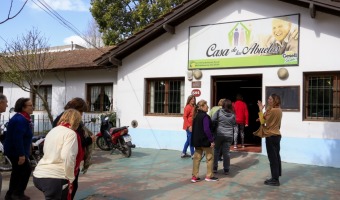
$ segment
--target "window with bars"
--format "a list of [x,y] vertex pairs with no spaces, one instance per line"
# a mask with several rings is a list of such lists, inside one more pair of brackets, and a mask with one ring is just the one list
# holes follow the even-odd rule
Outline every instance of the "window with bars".
[[[52,85],[42,85],[34,87],[37,88],[37,92],[42,95],[44,99],[48,102],[49,108],[51,111],[52,97]],[[42,111],[46,110],[43,104],[43,100],[35,93],[33,93],[32,97],[34,109],[36,111]]]
[[180,115],[183,113],[184,105],[184,78],[174,78],[172,79],[147,79],[146,100],[147,98],[146,105],[146,114],[155,115]]
[[313,73],[304,73],[304,84],[305,82],[304,91],[305,96],[304,107],[304,119],[311,120],[340,121],[340,107],[339,109],[340,101],[340,72],[328,73]]
[[89,111],[94,112],[99,112],[110,111],[111,109],[112,102],[113,96],[113,83],[102,83],[98,84],[87,84],[87,101],[89,104]]

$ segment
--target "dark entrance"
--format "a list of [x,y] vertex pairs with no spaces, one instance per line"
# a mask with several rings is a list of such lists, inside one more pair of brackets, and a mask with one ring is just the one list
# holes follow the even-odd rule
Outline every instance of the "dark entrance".
[[[252,151],[257,152],[261,151],[261,138],[255,137],[252,133],[259,128],[259,123],[255,121],[258,117],[258,113],[257,100],[262,100],[262,75],[241,75],[237,76],[218,76],[212,77],[212,93],[213,91],[210,108],[217,105],[219,99],[224,98],[230,99],[234,103],[237,93],[240,93],[243,97],[244,102],[247,104],[249,115],[249,126],[245,130],[245,144],[246,148],[243,150],[248,151]],[[238,144],[240,144],[240,135]]]

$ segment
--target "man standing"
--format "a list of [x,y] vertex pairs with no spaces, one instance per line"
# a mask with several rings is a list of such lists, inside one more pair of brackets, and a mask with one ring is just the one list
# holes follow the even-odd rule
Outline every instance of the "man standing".
[[[7,107],[8,107],[8,103],[7,98],[6,96],[0,93],[0,115],[1,117],[1,113],[5,112]],[[2,175],[0,172],[0,193],[1,195],[2,183]]]
[[244,128],[247,127],[248,127],[248,120],[249,116],[247,106],[245,102],[243,102],[243,98],[241,94],[237,94],[236,97],[236,101],[234,104],[234,110],[236,118],[237,130],[234,134],[234,149],[237,149],[238,136],[239,132],[241,136],[241,143],[243,149],[244,147]]

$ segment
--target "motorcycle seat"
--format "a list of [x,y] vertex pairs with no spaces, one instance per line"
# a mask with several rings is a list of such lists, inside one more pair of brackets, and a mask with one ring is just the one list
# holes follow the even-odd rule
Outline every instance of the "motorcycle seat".
[[122,126],[124,127],[112,128],[110,129],[110,133],[113,134],[125,129],[127,129],[127,127],[126,126]]

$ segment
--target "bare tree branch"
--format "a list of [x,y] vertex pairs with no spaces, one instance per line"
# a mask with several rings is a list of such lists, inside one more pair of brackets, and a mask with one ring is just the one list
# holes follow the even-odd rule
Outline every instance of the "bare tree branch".
[[20,10],[13,16],[12,17],[10,16],[11,14],[13,4],[13,0],[11,0],[11,3],[8,14],[7,19],[4,19],[6,20],[0,22],[0,24],[2,24],[9,20],[14,18],[22,11],[28,0],[26,0]]
[[38,88],[44,83],[44,79],[46,71],[52,66],[54,59],[53,54],[49,51],[49,47],[45,38],[41,37],[39,32],[35,29],[33,29],[26,34],[19,37],[11,43],[6,43],[4,52],[0,53],[0,72],[1,78],[6,81],[12,83],[16,85],[23,90],[30,93],[38,96],[42,101],[51,123],[52,125],[53,119],[47,100]]

